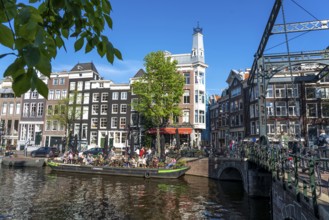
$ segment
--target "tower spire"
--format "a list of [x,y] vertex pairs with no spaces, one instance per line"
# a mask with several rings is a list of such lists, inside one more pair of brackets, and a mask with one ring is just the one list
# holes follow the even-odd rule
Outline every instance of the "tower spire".
[[200,28],[199,23],[198,21],[197,23],[197,27],[195,28],[193,28],[193,38],[191,56],[193,62],[200,62],[204,63],[204,50],[203,39],[202,28]]
[[195,28],[193,28],[193,34],[200,33],[202,34],[202,28],[199,27],[199,20],[197,23],[197,27]]

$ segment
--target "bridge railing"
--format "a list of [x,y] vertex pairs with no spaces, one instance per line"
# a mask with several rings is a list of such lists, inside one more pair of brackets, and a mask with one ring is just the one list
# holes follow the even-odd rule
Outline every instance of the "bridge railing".
[[281,149],[270,146],[263,147],[253,143],[238,146],[226,156],[234,158],[245,158],[271,173],[274,180],[282,181],[284,188],[289,188],[294,190],[298,201],[303,196],[305,200],[311,199],[316,216],[317,214],[317,199],[325,189],[328,193],[328,185],[329,180],[323,180],[321,173],[328,171],[329,159],[327,158],[321,158],[319,155],[318,150],[312,150],[302,155],[301,153],[292,153],[287,149]]

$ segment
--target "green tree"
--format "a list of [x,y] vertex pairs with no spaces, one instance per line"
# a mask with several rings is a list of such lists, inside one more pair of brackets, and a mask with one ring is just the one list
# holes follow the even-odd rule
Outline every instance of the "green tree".
[[54,105],[50,108],[47,109],[47,121],[58,121],[58,124],[64,126],[66,137],[65,151],[69,151],[68,147],[70,138],[72,136],[71,132],[72,132],[71,128],[72,128],[74,123],[76,120],[81,118],[81,106],[76,104],[77,95],[77,91],[75,91],[72,96],[64,98],[60,100]]
[[10,64],[4,73],[4,77],[12,76],[13,82],[13,89],[16,96],[20,96],[29,90],[36,90],[44,97],[48,97],[48,90],[47,85],[37,76],[40,73],[49,78],[51,71],[51,60],[56,58],[57,52],[62,46],[66,52],[65,40],[71,39],[75,39],[74,47],[76,52],[85,47],[85,54],[96,48],[98,53],[101,57],[105,56],[110,63],[113,63],[115,57],[122,59],[120,51],[115,48],[105,35],[102,34],[106,26],[112,30],[112,21],[110,14],[112,9],[109,0],[93,0],[89,1],[81,0],[29,0],[28,5],[14,0],[0,0],[0,48],[3,47],[7,49],[3,54],[0,54],[0,59],[6,56],[16,56],[14,62]]
[[132,85],[133,92],[138,96],[138,101],[133,103],[133,108],[142,113],[146,120],[150,120],[157,129],[157,141],[156,146],[157,150],[157,154],[161,156],[160,141],[160,127],[166,126],[170,119],[181,114],[181,110],[179,106],[183,93],[184,79],[182,75],[177,70],[177,61],[172,61],[170,57],[166,57],[163,51],[159,51],[155,52],[152,52],[145,56],[144,61],[144,65],[146,68],[146,73],[144,74],[136,81]]

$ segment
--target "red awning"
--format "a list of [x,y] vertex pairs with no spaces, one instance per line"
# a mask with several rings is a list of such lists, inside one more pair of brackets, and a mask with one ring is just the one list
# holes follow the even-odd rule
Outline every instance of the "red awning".
[[[176,134],[176,128],[166,127],[168,128],[160,128],[160,134]],[[181,134],[191,134],[192,132],[192,128],[178,128],[178,133]],[[155,134],[157,133],[156,128],[152,128],[147,131],[148,134]]]

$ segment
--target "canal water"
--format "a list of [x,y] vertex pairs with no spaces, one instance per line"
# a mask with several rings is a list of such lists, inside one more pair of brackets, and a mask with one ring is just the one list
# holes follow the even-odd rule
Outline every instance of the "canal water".
[[49,167],[39,168],[11,168],[0,166],[0,219],[34,219],[39,220],[58,219],[140,219],[144,220],[153,219],[159,220],[166,219],[235,219],[265,220],[270,219],[270,208],[269,199],[250,198],[244,193],[241,182],[226,182],[205,178],[185,175],[181,178],[173,180],[163,180],[123,177],[116,177],[92,175],[55,173]]

